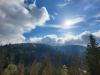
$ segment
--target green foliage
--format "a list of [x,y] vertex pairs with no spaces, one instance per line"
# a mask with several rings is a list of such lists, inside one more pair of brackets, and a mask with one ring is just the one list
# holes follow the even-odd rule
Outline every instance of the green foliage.
[[17,73],[17,66],[13,64],[9,64],[8,66],[4,71],[4,75],[16,75]]
[[91,74],[89,75],[100,75],[100,52],[97,44],[95,39],[91,34],[90,36],[90,42],[87,47],[86,60],[88,72]]
[[17,71],[17,66],[13,64],[9,64],[7,69],[11,72],[9,73],[13,73]]

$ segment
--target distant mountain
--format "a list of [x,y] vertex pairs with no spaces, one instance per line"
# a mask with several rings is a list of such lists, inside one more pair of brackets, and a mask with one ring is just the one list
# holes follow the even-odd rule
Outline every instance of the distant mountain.
[[64,58],[66,59],[62,60],[64,64],[65,63],[66,63],[70,65],[77,62],[83,64],[81,62],[85,63],[84,62],[85,57],[86,47],[78,45],[64,45],[60,46],[54,46],[54,48],[62,53],[65,57]]
[[73,59],[77,58],[77,56],[82,57],[83,57],[84,53],[86,48],[82,46],[76,45],[70,45],[56,46],[52,46],[44,44],[37,44],[27,43],[24,43],[20,44],[11,44],[3,46],[0,46],[0,57],[4,56],[3,57],[1,60],[4,59],[6,59],[4,60],[8,63],[12,63],[11,62],[18,64],[19,63],[24,63],[26,65],[32,64],[33,61],[40,62],[44,60],[46,58],[50,59],[53,63],[58,63],[59,58],[61,62],[61,63],[68,64],[74,61],[74,60],[69,61],[71,60],[69,59],[72,59],[73,56]]
[[62,52],[67,55],[74,55],[77,56],[75,55],[79,56],[77,55],[81,56],[85,54],[86,48],[86,47],[79,45],[63,45],[61,46],[56,46],[56,49]]

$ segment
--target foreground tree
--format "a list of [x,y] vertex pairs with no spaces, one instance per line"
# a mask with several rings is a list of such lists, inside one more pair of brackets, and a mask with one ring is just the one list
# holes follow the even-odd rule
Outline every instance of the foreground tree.
[[87,46],[86,60],[87,66],[88,71],[90,75],[100,75],[100,53],[98,45],[96,42],[95,37],[94,39],[93,35],[90,35],[89,40],[90,38],[90,41],[88,45]]
[[14,64],[9,64],[8,66],[4,71],[3,75],[17,75],[17,66]]

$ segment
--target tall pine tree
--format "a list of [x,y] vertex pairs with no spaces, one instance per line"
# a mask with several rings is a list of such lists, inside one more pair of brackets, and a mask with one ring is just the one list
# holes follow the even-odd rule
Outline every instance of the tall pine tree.
[[90,75],[100,75],[100,52],[98,46],[98,44],[97,44],[95,39],[92,34],[91,36],[90,34],[89,39],[90,41],[88,45],[87,46],[86,60],[88,71]]

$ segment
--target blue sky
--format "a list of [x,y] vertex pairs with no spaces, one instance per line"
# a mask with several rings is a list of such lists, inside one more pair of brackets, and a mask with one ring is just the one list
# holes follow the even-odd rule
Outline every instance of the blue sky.
[[[47,35],[56,34],[60,36],[63,32],[66,33],[64,32],[69,33],[78,34],[85,31],[95,32],[99,30],[100,30],[100,22],[96,20],[100,20],[100,1],[98,0],[36,0],[36,4],[38,8],[40,8],[44,6],[44,8],[45,6],[50,16],[50,20],[45,23],[45,26],[45,27],[38,27],[30,32],[23,34],[27,37],[37,36],[39,37]],[[78,17],[84,17],[84,21],[82,21],[78,23],[77,24],[75,28],[63,29],[51,27],[47,27],[46,26],[51,25],[58,25],[65,21],[67,19],[77,18]],[[31,0],[28,1],[32,3]]]
[[100,0],[1,0],[0,5],[0,44],[6,44],[13,43],[11,44],[20,43],[24,43],[28,42],[37,43],[55,44],[76,44],[80,45],[81,43],[82,45],[84,44],[86,45],[88,39],[86,38],[91,34],[93,34],[99,43],[100,41]]

